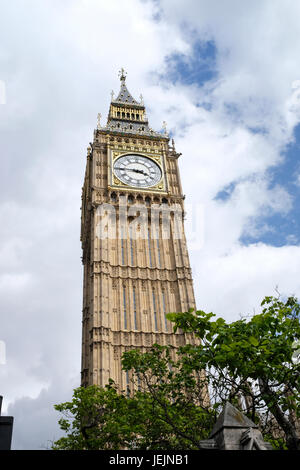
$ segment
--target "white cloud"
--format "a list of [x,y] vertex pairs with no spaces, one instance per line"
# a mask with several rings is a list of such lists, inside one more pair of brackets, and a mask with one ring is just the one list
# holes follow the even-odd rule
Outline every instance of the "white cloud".
[[300,174],[296,175],[295,185],[296,184],[298,186],[300,186]]
[[197,259],[197,264],[193,270],[198,288],[197,293],[198,307],[204,310],[213,312],[224,317],[228,320],[238,319],[239,314],[245,315],[260,311],[260,303],[266,295],[277,296],[276,289],[283,295],[299,295],[300,289],[299,272],[300,253],[299,246],[272,247],[261,243],[249,246],[234,245],[230,251],[221,255],[217,252],[215,256],[212,250],[206,251],[204,247]]
[[[264,224],[259,229],[255,222],[275,213],[286,215],[293,209],[293,199],[285,188],[271,181],[268,170],[284,161],[284,149],[293,139],[293,132],[299,121],[299,72],[297,60],[297,51],[300,45],[297,21],[300,11],[300,6],[294,2],[272,1],[244,3],[233,0],[186,2],[162,0],[162,18],[185,35],[188,28],[193,41],[204,39],[213,41],[216,47],[215,71],[218,76],[202,88],[192,87],[192,97],[185,86],[167,87],[169,101],[177,103],[168,113],[178,149],[184,153],[180,161],[180,165],[184,190],[187,194],[187,202],[204,206],[204,242],[201,250],[192,252],[195,278],[195,287],[198,307],[207,306],[234,316],[238,311],[236,307],[251,309],[250,301],[256,307],[259,298],[274,290],[276,284],[285,292],[289,289],[300,295],[299,284],[294,280],[295,264],[291,262],[291,253],[298,260],[300,250],[298,246],[277,248],[261,244],[241,248],[239,240],[242,234],[258,234],[260,230],[274,231],[274,227]],[[214,200],[215,196],[229,185],[233,186],[226,202]],[[209,111],[195,106],[204,101],[211,104]],[[273,255],[279,263],[275,275]],[[232,270],[235,266],[229,280],[227,270]],[[257,279],[249,274],[257,272]],[[187,29],[180,29],[182,23]]]
[[[293,210],[294,201],[285,188],[272,182],[268,171],[284,160],[284,150],[293,138],[293,131],[300,119],[298,54],[300,43],[298,23],[300,5],[293,0],[256,0],[247,3],[235,0],[162,0],[158,3],[137,1],[53,0],[23,2],[16,0],[6,6],[0,20],[0,42],[1,80],[5,81],[7,101],[0,109],[1,156],[2,161],[0,216],[1,220],[0,285],[2,297],[1,339],[7,346],[7,365],[0,365],[1,390],[11,413],[21,418],[15,424],[15,448],[38,448],[55,427],[49,403],[70,398],[73,387],[79,384],[81,329],[82,274],[80,264],[80,193],[84,172],[86,150],[99,112],[104,116],[108,109],[111,89],[119,86],[117,72],[123,65],[128,71],[128,87],[136,98],[143,92],[151,127],[159,129],[164,118],[174,135],[177,150],[184,153],[179,162],[187,205],[201,208],[199,213],[203,220],[202,241],[190,252],[198,307],[232,318],[257,308],[262,296],[272,294],[277,284],[282,293],[300,294],[298,278],[300,246],[288,246],[296,238],[287,238],[287,246],[276,248],[262,243],[243,247],[239,238],[246,233],[258,233],[264,225],[257,226],[256,221],[269,214],[280,213],[283,217]],[[185,54],[190,64],[195,40],[212,40],[216,47],[216,77],[206,86],[173,84],[161,76],[168,70],[164,58],[174,53]],[[227,201],[215,199],[218,193],[230,185]],[[27,435],[27,420],[33,415],[31,435]],[[40,423],[39,416],[52,423],[49,429]],[[205,102],[211,105],[203,109],[196,104]],[[274,230],[265,223],[264,230]],[[39,442],[39,431],[44,430]]]
[[[80,382],[82,281],[80,238],[80,197],[86,159],[86,148],[92,137],[98,111],[105,113],[108,109],[111,88],[120,86],[117,73],[121,66],[128,68],[131,92],[136,96],[143,92],[148,73],[162,64],[165,55],[175,47],[185,53],[189,46],[165,24],[160,24],[152,20],[153,6],[134,0],[125,2],[83,1],[46,1],[41,4],[31,0],[25,3],[18,0],[4,8],[0,20],[0,40],[1,79],[6,83],[7,101],[0,109],[1,155],[2,162],[0,211],[1,225],[1,246],[0,283],[2,310],[0,340],[6,344],[6,363],[0,366],[1,393],[10,412],[15,415],[14,448],[39,448],[39,442],[43,445],[45,421],[39,419],[39,414],[53,424],[53,418],[45,389],[50,390],[56,403],[71,397],[73,388]],[[56,388],[60,382],[63,392],[63,399]],[[28,421],[32,423],[28,434]]]

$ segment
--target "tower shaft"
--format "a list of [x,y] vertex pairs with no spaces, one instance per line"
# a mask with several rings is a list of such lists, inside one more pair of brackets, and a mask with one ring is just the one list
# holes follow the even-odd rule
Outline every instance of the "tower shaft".
[[183,224],[184,204],[178,166],[179,155],[169,143],[169,135],[154,132],[148,124],[143,103],[137,103],[129,93],[125,84],[125,76],[121,75],[121,90],[116,100],[111,103],[107,125],[103,127],[98,123],[93,142],[88,149],[86,169],[82,195],[81,237],[83,253],[84,279],[83,288],[82,363],[82,386],[96,384],[104,387],[111,377],[122,390],[130,386],[130,378],[121,368],[121,357],[124,351],[137,348],[146,351],[155,343],[162,345],[173,345],[176,349],[187,341],[187,335],[173,332],[172,327],[165,315],[170,312],[181,312],[195,307],[192,278]]

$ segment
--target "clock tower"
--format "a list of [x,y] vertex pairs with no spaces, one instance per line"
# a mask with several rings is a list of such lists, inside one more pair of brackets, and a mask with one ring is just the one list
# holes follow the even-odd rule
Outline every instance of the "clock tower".
[[95,384],[105,386],[111,377],[122,390],[130,389],[130,376],[121,368],[121,357],[124,351],[138,348],[146,351],[155,343],[174,346],[174,350],[192,338],[180,332],[173,333],[172,326],[165,317],[168,312],[182,312],[195,307],[192,277],[183,226],[184,203],[178,167],[178,159],[181,154],[176,152],[173,140],[171,145],[164,122],[162,132],[155,132],[149,125],[142,96],[138,102],[129,93],[126,84],[126,75],[123,68],[120,73],[121,88],[117,98],[113,93],[106,125],[102,126],[100,113],[93,141],[88,148],[86,169],[82,194],[81,237],[83,254],[82,258],[84,269],[83,294],[82,343],[82,369],[81,382],[83,386]]

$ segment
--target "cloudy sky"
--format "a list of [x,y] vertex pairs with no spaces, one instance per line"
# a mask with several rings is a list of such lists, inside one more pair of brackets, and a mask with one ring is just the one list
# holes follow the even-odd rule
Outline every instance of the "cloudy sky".
[[15,416],[13,449],[43,449],[60,436],[53,404],[68,400],[80,380],[82,279],[80,236],[80,206],[87,147],[92,138],[99,111],[104,124],[108,111],[111,90],[119,91],[118,71],[122,66],[128,71],[127,86],[135,98],[143,94],[151,127],[160,131],[164,119],[181,156],[180,167],[188,214],[187,231],[197,306],[233,320],[244,314],[256,312],[264,295],[300,295],[300,163],[299,159],[300,133],[300,3],[294,0],[138,0],[1,0],[0,5],[0,154],[1,158],[0,239],[0,292],[1,306],[0,343],[2,350],[0,361],[0,394],[4,395],[4,413]]

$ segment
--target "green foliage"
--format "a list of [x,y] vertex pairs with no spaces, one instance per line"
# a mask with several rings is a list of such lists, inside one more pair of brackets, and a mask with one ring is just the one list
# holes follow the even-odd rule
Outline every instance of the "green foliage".
[[[173,347],[155,344],[148,353],[142,353],[138,350],[132,350],[123,354],[122,365],[125,370],[133,372],[132,381],[142,392],[155,406],[155,411],[161,422],[165,422],[165,438],[168,442],[172,442],[172,448],[181,449],[199,449],[199,440],[208,438],[216,417],[215,410],[211,408],[207,399],[206,380],[202,370],[198,375],[193,369],[177,360],[172,359]],[[148,440],[148,444],[152,449],[152,445]]]
[[169,314],[168,319],[174,322],[174,331],[181,330],[196,339],[176,350],[170,346],[154,345],[146,354],[137,349],[124,353],[122,360],[123,369],[129,372],[132,381],[131,394],[118,391],[112,382],[106,388],[92,387],[75,389],[73,400],[54,407],[64,415],[59,424],[67,435],[54,444],[54,449],[198,449],[200,440],[208,437],[217,416],[227,400],[245,412],[250,419],[259,424],[265,438],[276,448],[299,449],[300,387],[300,365],[292,360],[294,340],[300,339],[300,305],[293,296],[284,302],[272,297],[266,297],[262,303],[262,313],[230,323],[210,313],[201,311]]
[[67,433],[67,436],[62,438],[55,442],[53,449],[65,449],[69,450],[86,449],[119,449],[125,446],[133,439],[134,435],[138,430],[134,421],[134,417],[140,413],[139,403],[128,400],[124,395],[118,394],[112,383],[108,387],[102,388],[96,386],[92,386],[85,388],[80,387],[74,390],[73,400],[59,405],[55,405],[55,409],[60,412],[65,416],[58,421],[62,429]]
[[300,325],[299,320],[300,308],[296,298],[290,298],[284,303],[272,297],[266,297],[262,303],[263,309],[262,313],[255,315],[248,321],[244,319],[228,324],[221,317],[212,322],[213,313],[207,314],[202,311],[173,314],[169,314],[168,318],[175,322],[175,329],[180,328],[186,332],[192,332],[201,339],[201,345],[194,349],[188,345],[181,349],[181,353],[186,353],[194,362],[193,367],[206,369],[210,367],[226,369],[232,378],[257,379],[267,380],[274,385],[288,385],[293,391],[293,395],[283,396],[279,387],[276,397],[282,405],[286,404],[289,409],[292,405],[293,399],[299,400],[299,364],[292,363],[293,345],[295,341],[300,338]]
[[175,323],[175,331],[179,328],[186,332],[191,332],[201,340],[201,344],[195,348],[189,345],[184,346],[181,350],[184,360],[189,362],[192,368],[196,370],[202,369],[206,371],[206,376],[214,391],[215,401],[226,398],[231,400],[235,397],[247,396],[249,405],[246,411],[254,421],[259,410],[271,412],[280,430],[276,433],[285,435],[286,445],[290,448],[299,448],[300,388],[300,364],[293,362],[292,357],[295,341],[300,338],[300,307],[296,298],[290,297],[284,302],[272,297],[266,297],[262,303],[262,313],[255,315],[248,320],[243,319],[227,324],[223,318],[214,319],[215,315],[211,313],[207,314],[203,311],[169,314],[168,318]]
[[[200,423],[203,429],[203,416],[193,407],[188,410],[183,410],[179,403],[170,403],[166,397],[160,395],[159,400],[153,400],[151,394],[138,391],[131,397],[117,391],[112,382],[109,387],[101,388],[96,386],[80,387],[74,390],[73,400],[59,405],[55,405],[55,409],[65,416],[59,420],[60,427],[68,434],[55,442],[53,446],[53,450],[68,450],[145,449],[149,450],[188,449],[197,449],[197,440],[194,446],[190,439],[190,418],[196,424]],[[201,438],[204,434],[198,431],[193,438],[197,437]],[[178,435],[175,433],[178,428]],[[204,431],[205,436],[208,431]]]

